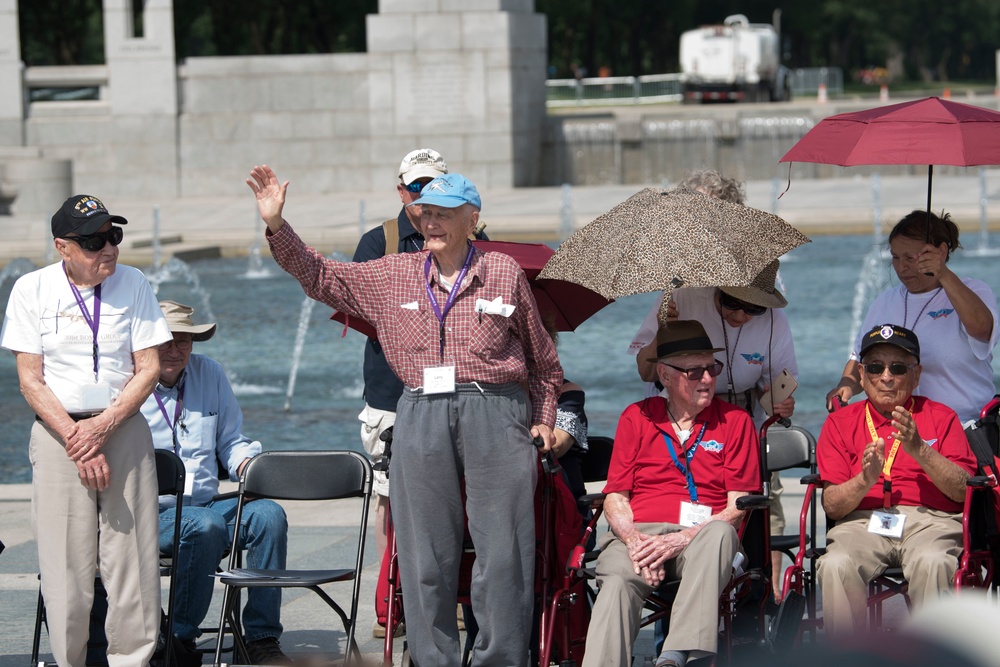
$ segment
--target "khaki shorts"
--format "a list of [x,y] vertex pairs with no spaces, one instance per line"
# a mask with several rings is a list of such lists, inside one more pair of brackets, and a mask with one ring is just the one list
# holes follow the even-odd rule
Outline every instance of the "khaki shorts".
[[[362,444],[373,464],[381,460],[384,449],[384,443],[379,437],[384,430],[394,425],[396,413],[377,409],[367,405],[358,416],[362,424],[360,429]],[[389,484],[387,473],[383,471],[374,471],[374,490],[378,495],[388,497],[389,493]]]

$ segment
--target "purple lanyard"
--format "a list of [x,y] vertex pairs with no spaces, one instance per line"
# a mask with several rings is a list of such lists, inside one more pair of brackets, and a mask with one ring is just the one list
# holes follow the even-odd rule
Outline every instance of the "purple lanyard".
[[430,278],[432,255],[428,255],[424,268],[426,282],[425,286],[428,298],[435,314],[440,324],[440,354],[442,359],[444,358],[445,340],[445,318],[457,299],[460,287],[469,269],[474,251],[474,247],[470,244],[467,256],[460,272],[455,282],[452,286],[443,309],[441,307],[431,287]]
[[[101,283],[97,284],[94,288],[94,313],[92,317],[85,303],[79,290],[70,280],[67,273],[67,281],[72,291],[85,320],[91,329],[93,334],[93,347],[92,345],[94,380],[96,384],[98,380],[99,362],[98,330],[99,330],[101,300]],[[63,271],[66,272],[65,262],[63,262]]]
[[158,405],[159,409],[171,431],[174,450],[175,454],[180,455],[180,448],[176,433],[176,427],[179,423],[183,430],[187,430],[180,418],[182,412],[182,408],[184,389],[184,384],[178,388],[178,396],[174,412],[173,421],[169,416],[162,400],[154,389],[153,395]]

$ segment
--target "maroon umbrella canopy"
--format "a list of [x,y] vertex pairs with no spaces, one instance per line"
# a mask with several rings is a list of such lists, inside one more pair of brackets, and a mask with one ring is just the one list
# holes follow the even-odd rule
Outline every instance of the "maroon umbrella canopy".
[[833,164],[843,166],[872,165],[901,165],[905,164],[970,166],[1000,164],[1000,112],[930,96],[924,99],[831,116],[821,121],[801,139],[779,161]]
[[[573,331],[592,315],[611,302],[590,289],[569,281],[550,279],[537,279],[538,274],[555,252],[544,244],[476,240],[472,243],[483,252],[502,252],[514,258],[525,273],[534,294],[539,310],[543,317],[551,317],[558,331]],[[374,327],[366,321],[337,312],[330,318],[344,324],[371,338],[378,338]]]
[[821,121],[795,144],[779,161],[833,164],[842,166],[928,164],[927,206],[929,239],[933,165],[971,166],[1000,164],[1000,112],[935,97],[854,112],[834,115]]

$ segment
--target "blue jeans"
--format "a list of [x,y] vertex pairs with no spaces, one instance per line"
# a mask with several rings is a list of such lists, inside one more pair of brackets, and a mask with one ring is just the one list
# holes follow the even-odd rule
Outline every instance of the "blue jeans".
[[[206,506],[184,506],[182,513],[174,612],[174,635],[180,639],[193,640],[201,634],[199,626],[206,616],[212,597],[214,581],[213,574],[232,538],[237,500],[210,501]],[[246,567],[262,569],[285,569],[287,547],[287,520],[283,509],[275,502],[268,500],[254,500],[245,506],[242,518],[239,542],[246,550]],[[242,619],[247,642],[281,635],[280,613],[281,591],[276,588],[250,588]],[[159,541],[161,552],[169,552],[173,535],[175,508],[170,508],[160,512],[160,532]]]

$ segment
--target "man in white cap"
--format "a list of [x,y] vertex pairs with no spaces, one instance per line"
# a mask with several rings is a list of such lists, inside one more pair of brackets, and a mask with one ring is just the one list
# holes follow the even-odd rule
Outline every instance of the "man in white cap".
[[[363,235],[355,251],[353,262],[364,262],[392,254],[421,251],[425,245],[420,226],[421,206],[409,205],[419,198],[422,188],[435,178],[448,173],[448,167],[441,154],[431,148],[419,148],[408,153],[400,164],[396,188],[403,206],[396,218],[387,220]],[[403,384],[390,368],[377,339],[369,338],[366,340],[363,371],[365,384],[364,391],[365,406],[359,415],[363,447],[375,463],[383,457],[384,445],[379,436],[395,422],[396,406],[403,391]],[[389,494],[389,484],[386,471],[375,471],[376,513],[376,549],[380,561],[385,551],[386,545],[387,502]],[[383,637],[386,629],[376,621],[373,628],[373,637]],[[485,240],[486,236],[480,232],[476,237]]]
[[[247,461],[262,451],[261,444],[242,434],[243,416],[231,386],[221,365],[208,357],[192,353],[193,342],[209,341],[217,330],[215,323],[193,324],[193,308],[173,301],[163,301],[159,304],[174,339],[158,347],[160,366],[159,383],[140,409],[149,424],[155,448],[173,450],[184,462],[187,474],[178,559],[178,577],[174,614],[174,633],[186,650],[177,658],[179,666],[200,665],[200,654],[195,652],[195,641],[211,601],[216,567],[231,542],[237,499],[216,500],[220,462],[235,482]],[[247,551],[247,565],[252,568],[285,569],[288,526],[284,512],[276,502],[259,499],[245,506],[239,542]],[[251,664],[282,664],[290,661],[279,648],[281,590],[273,588],[252,588],[248,593],[242,621]],[[174,533],[173,495],[160,498],[160,549],[169,549]]]

